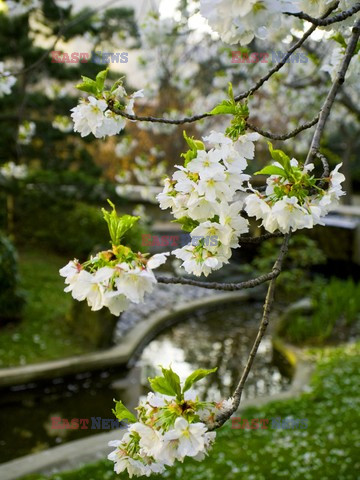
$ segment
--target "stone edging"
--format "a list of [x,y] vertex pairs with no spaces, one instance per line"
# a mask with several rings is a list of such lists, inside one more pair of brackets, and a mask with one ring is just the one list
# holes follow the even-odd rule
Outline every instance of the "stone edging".
[[165,308],[160,310],[155,314],[151,314],[149,318],[143,320],[132,330],[125,335],[122,343],[108,349],[87,354],[70,357],[58,360],[27,365],[22,367],[0,368],[0,388],[45,379],[49,379],[90,370],[98,370],[112,366],[126,365],[135,352],[151,338],[168,325],[172,323],[180,316],[189,312],[205,306],[210,306],[228,302],[234,302],[238,300],[246,300],[249,296],[249,292],[226,292],[228,293],[218,294],[189,302],[185,305],[175,305],[170,308]]

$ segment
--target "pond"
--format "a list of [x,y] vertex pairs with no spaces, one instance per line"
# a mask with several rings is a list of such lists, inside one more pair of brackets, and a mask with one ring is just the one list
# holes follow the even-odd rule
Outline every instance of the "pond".
[[[1,392],[0,407],[0,421],[2,432],[0,443],[0,463],[31,453],[35,453],[50,447],[105,431],[93,428],[95,418],[112,419],[113,398],[120,399],[130,408],[136,406],[140,397],[148,393],[147,378],[158,373],[158,365],[171,366],[183,379],[196,368],[211,368],[217,365],[218,371],[198,384],[197,391],[201,397],[211,400],[219,400],[229,395],[233,390],[238,380],[239,370],[245,363],[251,345],[255,337],[258,323],[261,313],[261,305],[249,302],[242,306],[208,311],[204,309],[185,316],[176,324],[166,329],[146,345],[131,362],[131,368],[82,373],[70,378],[58,378],[45,383],[16,386]],[[278,367],[272,363],[271,336],[267,335],[263,340],[243,394],[243,398],[252,398],[280,392],[288,388],[290,384],[290,379],[282,375]],[[52,417],[60,417],[64,419],[88,419],[88,428],[72,430],[52,428]]]

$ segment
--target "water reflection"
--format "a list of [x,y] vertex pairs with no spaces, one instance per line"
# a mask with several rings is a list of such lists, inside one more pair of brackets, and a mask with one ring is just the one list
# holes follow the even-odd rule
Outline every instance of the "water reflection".
[[[241,308],[192,314],[186,317],[179,323],[160,334],[145,347],[136,364],[131,370],[121,369],[111,369],[100,372],[87,372],[68,378],[57,378],[42,384],[31,383],[2,391],[0,397],[0,423],[1,427],[0,450],[0,462],[4,462],[24,455],[46,449],[53,446],[105,431],[96,429],[58,430],[51,428],[51,417],[90,419],[90,427],[92,417],[112,418],[113,398],[121,399],[129,408],[134,408],[138,403],[139,397],[146,395],[148,388],[147,377],[157,375],[157,365],[170,365],[184,378],[196,368],[211,368],[218,365],[218,372],[198,384],[198,391],[202,398],[218,400],[227,396],[232,392],[256,334],[256,328],[261,312],[261,305],[247,304]],[[289,380],[281,376],[277,367],[271,363],[271,348],[270,337],[265,337],[261,345],[252,371],[244,391],[244,398],[250,398],[283,390],[288,386]]]
[[[168,366],[170,364],[183,380],[196,368],[209,368],[218,367],[218,371],[197,385],[197,391],[201,396],[210,400],[218,400],[230,395],[236,386],[241,369],[245,364],[252,344],[257,332],[257,327],[261,314],[261,305],[249,303],[244,307],[230,308],[219,311],[205,311],[195,314],[179,323],[160,335],[147,346],[144,350],[138,364],[143,370],[143,378],[161,373],[158,365]],[[285,389],[289,385],[289,380],[281,375],[277,366],[272,364],[272,352],[271,339],[266,335],[261,344],[243,394],[243,398],[251,398],[276,393]]]

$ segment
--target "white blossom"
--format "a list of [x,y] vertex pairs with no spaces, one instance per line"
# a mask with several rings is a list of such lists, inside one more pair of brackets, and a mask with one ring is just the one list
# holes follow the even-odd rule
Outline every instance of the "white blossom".
[[[283,194],[281,198],[277,198],[275,187],[285,192],[291,191],[291,183],[287,180],[281,181],[280,177],[273,175],[267,179],[267,187],[264,195],[257,192],[248,195],[245,201],[245,209],[249,216],[253,216],[257,219],[262,220],[262,224],[266,230],[272,233],[278,230],[285,233],[305,228],[313,228],[316,224],[324,225],[322,218],[338,203],[340,197],[346,193],[342,189],[341,185],[345,178],[339,170],[342,164],[338,164],[334,170],[330,173],[328,188],[324,190],[319,189],[304,198],[289,194]],[[303,172],[305,174],[312,170],[313,165],[311,164],[304,167]],[[298,162],[292,158],[291,165],[297,167]]]
[[31,141],[36,131],[36,126],[34,122],[24,121],[19,127],[18,136],[18,140],[19,144],[26,145],[30,144]]
[[146,269],[142,269],[139,267],[132,268],[127,264],[123,263],[117,266],[119,267],[121,273],[115,280],[115,284],[118,291],[125,295],[129,300],[135,303],[143,302],[145,293],[150,293],[153,289],[156,279],[151,270]]
[[[165,433],[164,438],[165,447],[167,444],[174,445],[174,441],[176,441],[176,449],[175,456],[177,459],[182,461],[187,456],[194,457],[199,453],[204,450],[205,444],[204,434],[205,435],[207,431],[206,426],[201,422],[189,424],[184,418],[178,417],[175,422],[174,428]],[[168,461],[171,461],[170,457]]]
[[0,174],[5,178],[8,180],[12,179],[16,179],[18,180],[26,178],[28,174],[28,170],[26,166],[27,165],[17,165],[13,162],[8,162],[0,166]]
[[11,90],[13,86],[16,82],[16,77],[12,76],[9,72],[5,70],[5,66],[3,62],[0,62],[0,98],[4,97],[3,96],[11,94]]

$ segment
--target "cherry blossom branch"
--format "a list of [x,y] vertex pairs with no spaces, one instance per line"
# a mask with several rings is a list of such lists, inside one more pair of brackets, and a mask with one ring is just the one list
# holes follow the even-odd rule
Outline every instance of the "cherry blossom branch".
[[330,18],[325,19],[319,18],[315,18],[303,12],[294,12],[296,13],[288,12],[284,12],[285,15],[293,16],[309,22],[317,26],[327,26],[344,20],[352,16],[360,10],[360,1],[354,5],[354,6],[347,10],[345,10],[334,16]]
[[[157,279],[158,283],[169,284],[180,284],[199,287],[209,289],[229,291],[237,291],[245,289],[253,288],[274,279],[278,277],[282,269],[278,267],[282,263],[276,262],[270,272],[259,276],[253,279],[238,283],[230,283],[208,282],[198,281],[183,277],[168,277],[158,276]],[[280,250],[281,258],[285,254],[282,247],[281,252]],[[266,238],[271,238],[267,236]]]
[[[302,46],[302,45],[313,32],[317,29],[317,25],[312,25],[303,35],[287,52],[282,61],[277,64],[264,76],[252,87],[248,90],[236,96],[235,99],[237,101],[244,99],[248,97],[261,88],[264,83],[275,73],[279,71],[286,63],[287,61],[296,50]],[[329,8],[323,16],[321,16],[321,19],[325,19],[328,15],[337,8],[339,2],[336,2],[333,6]]]
[[324,103],[320,111],[319,118],[308,155],[305,164],[310,163],[320,148],[320,142],[322,134],[336,96],[341,86],[345,80],[345,76],[352,58],[355,52],[360,35],[360,18],[355,24],[352,30],[352,34],[347,46],[343,60],[340,68]]
[[[317,26],[313,24],[303,35],[287,52],[283,59],[264,76],[257,81],[250,89],[234,97],[237,102],[248,97],[261,88],[261,87],[270,77],[281,69],[286,63],[286,62],[295,51],[302,46],[302,45],[312,33],[316,30]],[[208,112],[178,119],[167,119],[162,117],[131,115],[122,110],[116,109],[111,101],[108,101],[108,106],[111,111],[118,115],[133,121],[145,121],[155,123],[159,123],[179,125],[187,123],[192,123],[208,117],[213,116]],[[325,18],[338,7],[339,2],[336,2],[333,6],[329,8],[321,18]],[[270,139],[272,135],[276,135],[264,131]],[[310,126],[304,128],[310,128]]]
[[[214,424],[210,426],[209,430],[217,429],[223,425],[239,407],[243,390],[247,379],[250,372],[260,344],[263,338],[269,323],[270,312],[274,299],[275,285],[277,276],[270,281],[268,288],[263,310],[263,315],[259,327],[257,335],[250,352],[242,374],[238,384],[233,394],[233,400],[231,408],[220,414],[215,420]],[[284,240],[280,250],[279,255],[273,267],[273,271],[276,270],[280,273],[282,268],[283,261],[287,253],[290,234],[284,235]]]
[[[154,123],[158,123],[180,125],[187,123],[192,123],[207,117],[214,116],[209,113],[206,113],[178,119],[167,119],[162,117],[146,116],[132,115],[115,108],[113,104],[109,101],[108,105],[110,110],[116,114],[133,121],[144,121]],[[317,115],[314,119],[301,125],[289,133],[282,134],[278,134],[266,131],[248,122],[246,122],[247,127],[267,138],[275,140],[285,140],[295,136],[304,130],[310,128],[317,123],[319,117]]]

